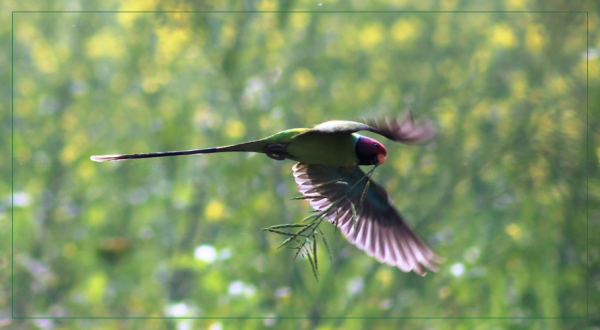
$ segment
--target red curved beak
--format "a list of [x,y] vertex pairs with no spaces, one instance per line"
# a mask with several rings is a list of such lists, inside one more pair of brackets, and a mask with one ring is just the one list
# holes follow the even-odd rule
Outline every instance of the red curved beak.
[[386,159],[386,155],[382,154],[378,154],[377,156],[378,164],[379,165],[383,164],[384,162],[385,164]]

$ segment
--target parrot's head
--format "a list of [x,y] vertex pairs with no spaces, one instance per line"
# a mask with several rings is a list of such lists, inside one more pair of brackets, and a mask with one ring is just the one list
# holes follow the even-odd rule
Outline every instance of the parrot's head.
[[373,139],[364,136],[360,136],[357,142],[355,149],[356,155],[359,161],[358,165],[380,165],[384,163],[386,159],[387,155],[387,151],[385,147],[379,142]]

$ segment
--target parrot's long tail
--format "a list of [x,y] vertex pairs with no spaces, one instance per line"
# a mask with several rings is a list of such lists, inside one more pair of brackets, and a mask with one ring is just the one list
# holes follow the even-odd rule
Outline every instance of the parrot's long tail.
[[204,154],[222,152],[261,152],[266,153],[265,147],[268,144],[261,140],[257,140],[229,146],[199,149],[179,151],[160,152],[152,153],[133,154],[115,155],[110,155],[90,156],[91,160],[98,162],[123,160],[132,159],[151,158],[198,154]]

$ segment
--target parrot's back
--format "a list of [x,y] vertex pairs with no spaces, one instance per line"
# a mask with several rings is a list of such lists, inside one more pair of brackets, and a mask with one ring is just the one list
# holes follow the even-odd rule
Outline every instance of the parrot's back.
[[341,166],[354,167],[358,162],[355,150],[359,135],[348,133],[334,133],[309,132],[297,135],[292,138],[290,144],[287,148],[287,153],[291,155],[290,159],[307,164],[314,164],[330,166]]

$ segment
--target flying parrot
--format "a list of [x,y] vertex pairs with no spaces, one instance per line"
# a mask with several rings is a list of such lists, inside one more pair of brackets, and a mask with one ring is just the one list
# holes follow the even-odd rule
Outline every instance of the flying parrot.
[[[398,268],[406,273],[412,271],[425,276],[424,266],[434,271],[438,269],[435,263],[444,260],[431,251],[428,247],[410,228],[402,215],[397,211],[385,189],[370,179],[364,180],[366,174],[357,165],[381,165],[386,161],[387,150],[381,143],[373,139],[356,133],[360,131],[370,131],[394,141],[410,144],[422,144],[431,140],[436,134],[436,130],[426,118],[419,125],[415,122],[411,111],[404,115],[392,120],[364,120],[364,122],[342,121],[338,120],[325,122],[312,128],[298,128],[286,130],[262,139],[228,146],[189,150],[140,154],[91,156],[91,160],[98,162],[224,152],[250,152],[263,153],[275,160],[289,159],[298,162],[293,167],[294,176],[299,190],[316,211],[324,211],[333,205],[337,209],[327,213],[327,220],[335,224],[349,241],[379,261]],[[346,184],[326,184],[333,181],[342,181]],[[353,216],[360,203],[359,213]]]

